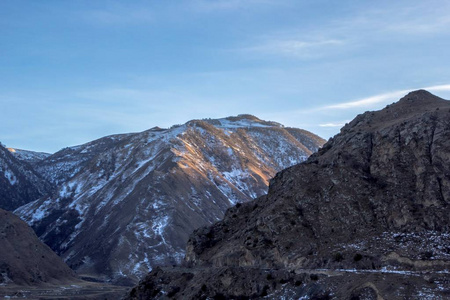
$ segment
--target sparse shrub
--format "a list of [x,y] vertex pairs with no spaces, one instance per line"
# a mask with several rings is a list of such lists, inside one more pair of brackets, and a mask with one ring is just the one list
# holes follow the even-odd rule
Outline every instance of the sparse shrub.
[[355,262],[361,261],[360,260],[364,257],[360,254],[358,253],[356,254],[355,254],[354,258],[353,258]]
[[173,297],[179,292],[181,288],[177,286],[176,287],[172,287],[168,294],[166,295],[170,298]]
[[425,260],[430,259],[432,258],[434,254],[433,253],[432,251],[427,251],[422,253],[421,254],[421,258]]
[[227,298],[224,294],[220,293],[218,293],[212,298],[215,300],[226,300]]
[[337,253],[335,253],[333,257],[334,261],[336,262],[340,262],[344,259],[343,255],[339,252]]
[[314,281],[317,281],[319,278],[317,274],[310,274],[310,279]]
[[264,297],[268,295],[268,292],[270,288],[268,285],[265,285],[262,290],[261,294],[259,295],[262,297]]

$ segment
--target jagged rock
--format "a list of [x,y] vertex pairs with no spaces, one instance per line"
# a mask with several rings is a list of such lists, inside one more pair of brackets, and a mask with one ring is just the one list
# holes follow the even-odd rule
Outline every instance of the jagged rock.
[[[395,299],[449,296],[450,235],[450,102],[421,90],[409,94],[396,103],[376,112],[367,112],[358,116],[305,162],[279,172],[271,182],[268,196],[236,206],[228,210],[223,220],[194,232],[187,245],[185,266],[196,275],[187,283],[175,283],[171,280],[159,281],[165,276],[176,276],[177,270],[153,272],[130,293],[130,299],[143,299],[146,284],[155,298],[167,298],[168,287],[175,288],[189,298],[197,298],[189,291],[209,282],[218,282],[215,270],[244,268],[241,272],[260,270],[282,270],[289,274],[304,274],[312,271],[326,273],[325,277],[316,279],[315,285],[307,283],[297,287],[290,282],[285,285],[270,286],[267,292],[271,296],[318,297],[365,299]],[[253,297],[250,291],[242,294],[227,290],[226,285],[218,285],[214,293],[221,293],[227,298]],[[234,275],[232,285],[248,283],[252,288],[259,283],[258,278],[250,273],[244,280]],[[437,277],[432,283],[424,278],[424,271]],[[315,286],[320,286],[319,294],[305,292]],[[213,293],[205,293],[205,297],[214,297]],[[207,278],[197,274],[209,273]]]

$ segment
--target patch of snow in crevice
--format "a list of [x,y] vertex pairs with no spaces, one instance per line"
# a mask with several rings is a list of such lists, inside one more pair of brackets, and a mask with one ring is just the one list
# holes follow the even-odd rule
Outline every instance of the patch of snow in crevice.
[[2,272],[3,273],[0,273],[1,278],[2,276],[2,283],[0,283],[0,286],[5,286],[9,284],[9,283],[13,283],[13,281],[9,278],[7,273],[6,272]]
[[12,171],[6,168],[5,167],[4,174],[5,178],[9,181],[11,185],[15,185],[17,182],[18,181],[17,178]]
[[170,218],[168,217],[170,216],[162,216],[153,221],[155,222],[154,223],[152,227],[153,232],[157,235],[161,236],[162,239],[164,244],[168,245],[164,237],[165,229],[169,223]]

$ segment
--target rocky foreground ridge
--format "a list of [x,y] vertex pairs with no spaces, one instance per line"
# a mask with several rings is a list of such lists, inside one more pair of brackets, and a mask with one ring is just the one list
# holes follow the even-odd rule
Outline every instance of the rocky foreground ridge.
[[450,292],[450,102],[422,90],[411,93],[383,110],[359,115],[305,162],[279,172],[271,182],[268,195],[251,202],[239,204],[228,210],[223,220],[194,232],[189,239],[185,261],[181,267],[155,269],[130,292],[129,299],[163,299],[167,298],[200,299],[296,298],[305,299],[449,299]]

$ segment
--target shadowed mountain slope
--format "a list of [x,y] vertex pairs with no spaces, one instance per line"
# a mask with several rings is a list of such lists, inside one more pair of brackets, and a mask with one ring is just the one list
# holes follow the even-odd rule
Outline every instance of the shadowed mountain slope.
[[40,241],[32,229],[23,221],[18,217],[11,213],[4,210],[0,209],[0,286],[17,285],[32,285],[61,284],[78,281],[75,276],[74,272],[47,246]]
[[20,206],[35,200],[51,191],[51,184],[43,178],[35,171],[31,165],[24,161],[19,160],[17,157],[6,148],[0,145],[0,208],[8,210],[13,210]]

